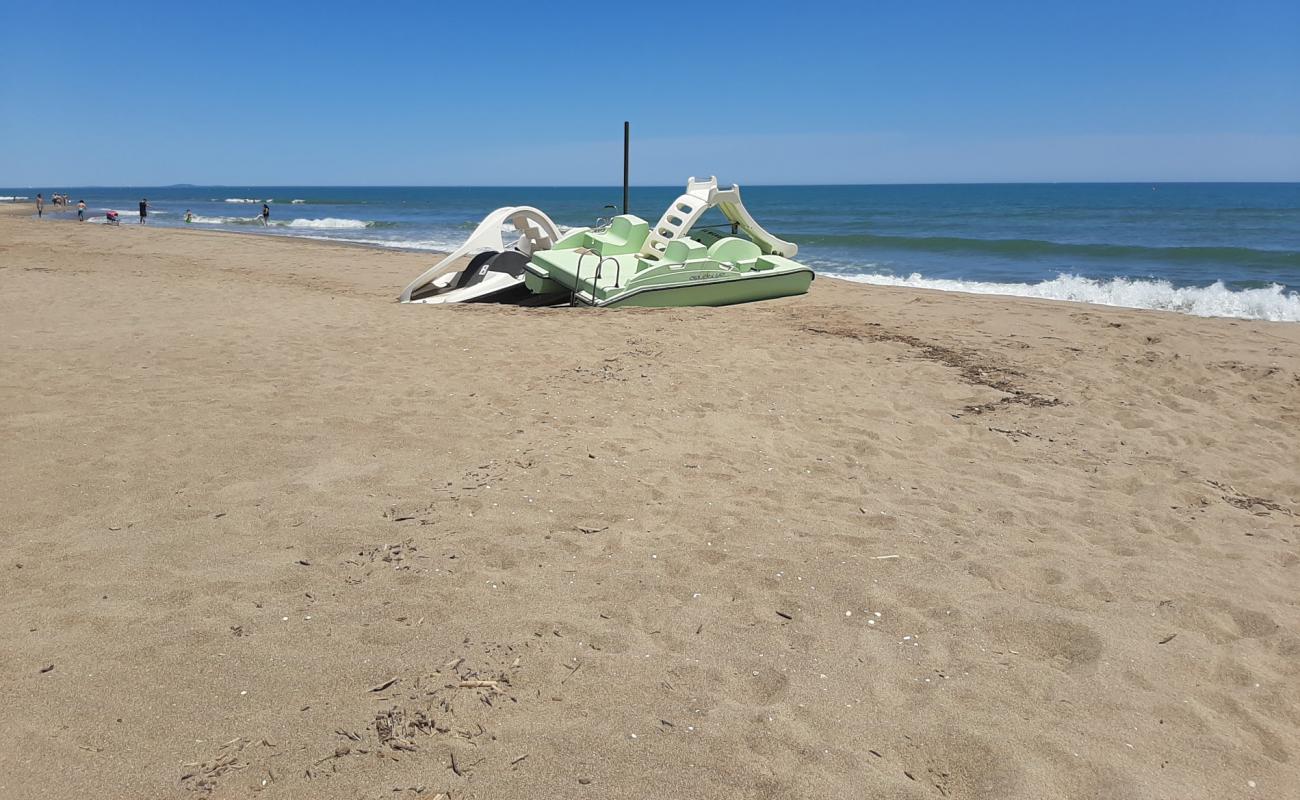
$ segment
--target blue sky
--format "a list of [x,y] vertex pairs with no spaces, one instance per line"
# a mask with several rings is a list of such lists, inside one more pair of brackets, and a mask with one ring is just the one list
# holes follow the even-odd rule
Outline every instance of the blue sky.
[[677,185],[689,174],[715,174],[745,184],[1097,180],[1300,180],[1300,3],[1265,1],[916,2],[683,4],[617,3],[257,2],[91,4],[5,1],[0,11],[0,186],[207,184],[414,184],[418,185],[615,184],[621,179],[621,121],[633,121],[633,183]]

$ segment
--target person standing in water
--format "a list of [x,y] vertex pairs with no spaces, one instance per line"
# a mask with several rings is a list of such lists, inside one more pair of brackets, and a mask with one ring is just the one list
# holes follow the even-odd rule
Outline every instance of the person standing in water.
[[36,200],[36,206],[38,217],[39,218],[43,217],[44,200],[42,194],[38,193]]
[[193,215],[191,210],[187,208],[184,218],[184,222],[188,224],[193,222]]
[[86,205],[83,198],[83,200],[79,200],[77,207],[78,221],[84,221],[84,216],[86,208]]
[[142,198],[139,204],[139,224],[145,224],[148,211],[148,203],[147,198]]
[[264,203],[262,209],[262,220],[264,227],[269,225],[270,209],[269,204]]

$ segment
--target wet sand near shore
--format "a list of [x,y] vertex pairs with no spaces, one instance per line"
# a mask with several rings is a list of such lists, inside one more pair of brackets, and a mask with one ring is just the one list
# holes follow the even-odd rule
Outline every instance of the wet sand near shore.
[[1282,798],[1300,785],[1300,326],[856,285],[822,278],[805,297],[720,309],[611,310],[401,306],[391,300],[431,259],[425,255],[248,235],[32,220],[30,208],[0,215],[0,619],[0,797],[567,798]]

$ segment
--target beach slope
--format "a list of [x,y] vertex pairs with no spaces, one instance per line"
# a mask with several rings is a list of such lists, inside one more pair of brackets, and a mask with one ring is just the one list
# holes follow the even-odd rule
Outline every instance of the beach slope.
[[1300,326],[862,286],[819,278],[809,296],[734,308],[605,311],[396,305],[391,299],[429,256],[251,236],[0,218],[0,693],[0,797],[571,798],[1283,798],[1300,785]]

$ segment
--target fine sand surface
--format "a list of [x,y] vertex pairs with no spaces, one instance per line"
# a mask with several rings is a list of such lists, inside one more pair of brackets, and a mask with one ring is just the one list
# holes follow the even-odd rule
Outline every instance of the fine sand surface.
[[810,296],[742,307],[637,311],[400,306],[391,299],[430,257],[262,237],[34,220],[0,217],[0,536],[0,798],[121,797],[450,798],[1286,798],[1300,789],[1300,327],[816,281]]

